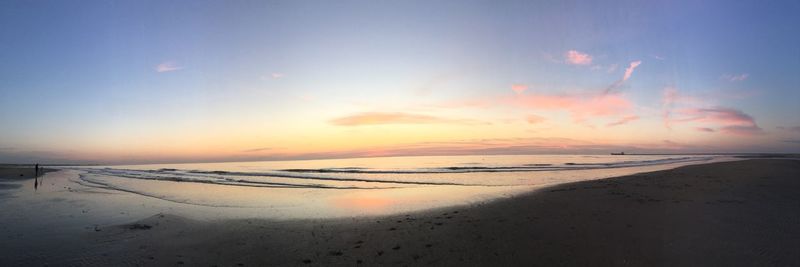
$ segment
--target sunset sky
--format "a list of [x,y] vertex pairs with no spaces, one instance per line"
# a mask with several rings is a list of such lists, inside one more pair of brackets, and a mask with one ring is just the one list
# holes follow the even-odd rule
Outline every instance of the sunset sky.
[[654,153],[721,152],[800,152],[800,2],[792,1],[242,1],[0,1],[0,162],[71,162],[126,163],[298,159],[400,155],[434,155],[641,152]]

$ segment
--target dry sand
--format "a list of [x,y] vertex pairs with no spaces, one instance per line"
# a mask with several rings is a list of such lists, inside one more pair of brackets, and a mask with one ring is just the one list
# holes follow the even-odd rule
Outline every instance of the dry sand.
[[415,265],[478,266],[513,265],[629,265],[633,266],[674,265],[728,266],[759,265],[800,266],[800,160],[748,160],[682,167],[677,169],[601,180],[564,184],[512,198],[469,207],[459,207],[377,218],[359,218],[328,220],[282,221],[254,220],[196,221],[166,214],[159,214],[134,223],[100,229],[86,233],[80,237],[92,256],[75,263],[96,265],[227,266],[244,266]]

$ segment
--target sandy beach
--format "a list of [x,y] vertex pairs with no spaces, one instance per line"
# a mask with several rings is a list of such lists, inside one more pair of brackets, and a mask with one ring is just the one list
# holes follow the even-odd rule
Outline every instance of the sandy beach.
[[[477,265],[596,265],[664,266],[687,265],[773,265],[784,266],[800,264],[800,258],[795,250],[800,244],[800,165],[800,161],[759,159],[688,166],[675,169],[615,178],[558,185],[515,197],[482,204],[379,217],[277,221],[264,219],[199,221],[168,214],[158,214],[119,225],[87,229],[78,234],[53,238],[69,241],[69,247],[54,245],[46,237],[33,243],[23,235],[5,237],[4,251],[13,251],[15,241],[28,246],[35,254],[2,255],[2,265],[100,265],[197,266],[277,266],[384,265],[401,266],[424,265],[450,266]],[[27,228],[13,225],[2,225],[6,228]],[[4,175],[13,175],[13,171],[3,170]],[[12,185],[1,190],[14,190]]]
[[800,266],[800,77],[800,1],[435,1],[191,1],[106,1],[8,0],[0,2],[0,197],[0,266]]

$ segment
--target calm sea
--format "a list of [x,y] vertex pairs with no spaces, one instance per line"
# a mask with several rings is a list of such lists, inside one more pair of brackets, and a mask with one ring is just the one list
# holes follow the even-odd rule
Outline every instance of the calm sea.
[[550,185],[668,169],[686,165],[728,160],[722,157],[690,155],[494,155],[490,156],[441,156],[364,158],[321,160],[172,164],[80,167],[69,167],[71,175],[69,179],[76,191],[132,194],[162,203],[172,211],[181,211],[195,217],[215,217],[317,218],[324,217],[343,217],[387,214],[450,206],[475,204],[535,190]]

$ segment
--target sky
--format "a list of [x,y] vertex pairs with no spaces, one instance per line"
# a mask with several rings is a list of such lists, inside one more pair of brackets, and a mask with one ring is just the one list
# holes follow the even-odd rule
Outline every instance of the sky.
[[519,154],[603,154],[620,151],[639,153],[800,153],[800,31],[800,1],[43,1],[0,1],[0,162],[108,163],[192,162],[301,159],[411,155]]

